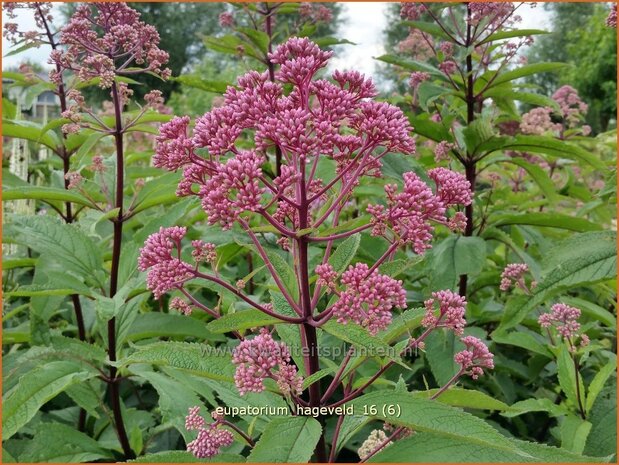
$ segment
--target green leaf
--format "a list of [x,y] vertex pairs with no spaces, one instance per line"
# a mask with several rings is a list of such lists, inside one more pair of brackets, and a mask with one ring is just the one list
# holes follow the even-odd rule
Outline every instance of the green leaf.
[[[510,410],[510,406],[480,391],[452,387],[441,394],[435,401],[456,407],[475,409],[505,411]],[[423,398],[429,398],[436,393],[439,389],[430,389],[432,390],[412,392],[414,397]]]
[[2,98],[2,113],[5,117],[10,119],[14,119],[16,115],[16,105],[8,99],[6,98]]
[[322,369],[303,379],[303,390],[307,389],[310,386],[316,382],[334,372],[336,368],[328,368]]
[[344,341],[354,345],[358,350],[357,355],[372,357],[386,357],[391,360],[401,364],[401,360],[398,354],[396,354],[396,349],[390,346],[377,336],[372,336],[362,327],[353,323],[343,324],[331,320],[320,327],[326,332],[335,336]]
[[361,239],[360,234],[355,234],[344,241],[339,245],[329,259],[329,262],[333,267],[336,272],[340,273],[344,272],[355,256],[359,247]]
[[218,319],[209,322],[207,326],[208,330],[216,334],[220,334],[236,330],[243,330],[256,327],[266,326],[281,323],[283,321],[267,314],[257,309],[247,309],[227,314]]
[[568,66],[564,63],[552,62],[546,63],[537,63],[525,65],[509,71],[501,73],[493,82],[490,87],[494,87],[500,84],[531,75],[546,72],[557,71]]
[[614,359],[602,367],[596,374],[588,387],[585,407],[585,411],[589,412],[592,408],[598,396],[604,387],[607,381],[612,375],[616,373],[617,365],[616,357]]
[[334,45],[357,45],[357,44],[346,39],[337,38],[333,37],[321,37],[313,40],[313,42],[321,48],[330,47]]
[[81,205],[92,206],[92,204],[87,198],[76,192],[59,188],[39,186],[31,186],[27,187],[19,187],[4,189],[2,195],[2,201],[25,199],[34,199],[46,201],[53,200],[76,203]]
[[82,371],[79,365],[71,362],[55,361],[34,369],[21,377],[16,387],[8,392],[3,398],[3,415],[2,419],[3,431],[3,440],[10,438],[23,426],[30,421],[43,405],[73,384],[83,381],[94,376],[97,373]]
[[601,225],[589,221],[583,218],[558,213],[530,212],[525,214],[501,214],[493,216],[490,221],[494,226],[525,225],[563,229],[577,232],[598,231],[602,229]]
[[510,410],[501,413],[502,416],[509,417],[513,417],[532,412],[546,412],[553,417],[558,417],[566,415],[569,412],[563,407],[546,398],[537,398],[535,399],[528,399],[514,403],[510,406]]
[[321,435],[322,429],[318,421],[310,417],[298,416],[286,418],[278,418],[269,423],[247,459],[251,463],[305,463],[309,461]]
[[34,284],[30,285],[24,285],[4,294],[6,297],[23,297],[46,296],[65,296],[75,294],[87,295],[88,296],[92,295],[92,290],[83,284],[78,287],[77,286],[73,287],[66,286],[60,287],[58,285],[50,284]]
[[533,35],[548,34],[551,32],[543,30],[535,29],[517,29],[515,30],[505,30],[494,33],[490,35],[477,44],[479,45],[500,40],[513,38],[520,37],[525,37]]
[[276,272],[279,276],[284,286],[294,299],[299,295],[299,293],[297,278],[294,271],[285,259],[276,251],[269,249],[265,249],[267,256],[271,262]]
[[433,248],[430,257],[432,271],[430,289],[451,289],[455,287],[457,279],[463,274],[478,274],[482,269],[486,259],[486,254],[485,241],[481,238],[476,236],[470,237],[454,235],[450,235],[445,239]]
[[270,41],[269,36],[263,31],[247,27],[237,27],[236,30],[247,37],[250,41],[252,43],[264,54],[268,53],[268,48]]
[[573,407],[577,409],[581,404],[584,405],[584,386],[581,375],[578,378],[578,386],[577,384],[575,366],[572,356],[566,344],[562,344],[557,358],[558,374],[559,382],[562,390]]
[[606,386],[597,398],[587,418],[592,425],[591,431],[588,437],[584,452],[589,455],[600,457],[616,456],[617,450],[617,389],[616,378],[613,382]]
[[67,271],[73,272],[83,277],[93,276],[103,268],[103,262],[101,254],[101,249],[97,244],[74,225],[61,223],[58,219],[45,216],[32,216],[28,217],[16,217],[14,226],[19,233],[16,239],[18,243],[24,244],[40,253],[48,253]]
[[205,79],[199,75],[191,74],[186,75],[182,75],[177,77],[172,77],[171,80],[178,82],[185,86],[195,88],[209,92],[213,92],[219,94],[223,94],[227,89],[228,85],[226,82],[209,80]]
[[2,132],[4,137],[11,137],[23,139],[41,143],[55,151],[61,143],[52,131],[42,134],[40,125],[31,121],[3,120],[2,125]]
[[521,158],[510,158],[504,161],[506,161],[522,168],[527,171],[532,180],[538,185],[542,194],[551,202],[557,200],[558,196],[554,184],[546,172],[540,166],[528,162]]
[[203,344],[176,342],[158,342],[141,347],[134,353],[120,362],[121,366],[144,363],[156,366],[176,368],[199,376],[216,380],[233,381],[234,367],[231,362],[231,353],[224,347],[218,348]]
[[529,442],[505,438],[505,440],[521,451],[521,454],[505,450],[490,443],[480,444],[468,438],[453,438],[446,441],[444,437],[435,433],[419,432],[410,437],[399,440],[370,459],[370,463],[425,463],[438,462],[451,463],[455,462],[474,463],[505,462],[528,463],[543,463],[594,462],[601,460],[571,453],[567,450]]
[[160,373],[156,373],[148,369],[133,370],[134,372],[148,381],[157,392],[159,399],[158,403],[162,416],[163,423],[172,425],[183,437],[187,443],[195,438],[195,434],[187,430],[185,426],[185,418],[189,408],[201,405],[201,402],[197,395],[190,389],[172,378],[164,375]]
[[395,55],[391,55],[387,54],[375,58],[376,60],[395,65],[399,66],[409,71],[421,71],[426,72],[439,79],[446,80],[445,76],[441,71],[434,67],[425,63],[419,62],[418,61],[401,58]]
[[[527,454],[520,454],[519,448],[483,420],[459,409],[431,400],[416,398],[411,393],[378,391],[363,395],[347,404],[353,406],[355,414],[361,414],[366,406],[375,406],[377,412],[373,417],[386,420],[391,424],[411,428],[416,432],[415,436],[421,432],[429,432],[441,437],[445,443],[463,441],[480,446],[488,446],[503,451],[521,455],[524,459]],[[389,415],[388,411],[390,406],[396,406],[397,415]]]
[[427,33],[435,37],[445,40],[451,41],[449,37],[441,27],[437,24],[433,22],[417,21],[402,21],[402,24],[410,27]]
[[192,337],[204,340],[212,340],[214,336],[203,323],[190,317],[179,315],[153,312],[138,315],[131,325],[127,335],[127,340],[132,341],[160,337]]
[[579,417],[573,415],[569,415],[563,419],[563,421],[560,426],[561,442],[562,447],[577,454],[582,454],[585,447],[586,441],[592,426],[590,422],[584,420]]
[[417,94],[420,106],[424,111],[428,111],[428,106],[433,102],[439,98],[447,94],[451,93],[451,91],[445,87],[439,86],[428,81],[425,81],[420,84],[418,88]]
[[3,259],[2,266],[3,270],[8,270],[18,268],[31,268],[35,266],[37,262],[37,259],[27,258],[17,258],[15,259]]
[[29,440],[24,451],[20,456],[20,461],[27,462],[33,462],[50,463],[91,462],[102,459],[113,459],[112,453],[101,447],[96,440],[70,426],[58,423],[40,423],[37,427],[33,438]]
[[575,235],[561,242],[550,251],[544,261],[545,268],[532,297],[523,301],[521,305],[515,306],[504,313],[499,329],[503,330],[516,326],[536,307],[552,297],[566,290],[588,285],[616,277],[617,270],[616,253],[616,232],[610,231],[591,232]]
[[499,148],[502,150],[512,150],[546,154],[552,156],[580,161],[584,162],[599,170],[604,170],[607,168],[605,163],[596,155],[584,149],[573,143],[557,139],[547,136],[525,135],[519,135],[509,139]]
[[130,460],[129,463],[211,463],[240,463],[245,462],[245,458],[240,455],[228,453],[222,453],[210,458],[197,458],[189,452],[176,450],[174,451],[167,451],[144,455],[134,460]]

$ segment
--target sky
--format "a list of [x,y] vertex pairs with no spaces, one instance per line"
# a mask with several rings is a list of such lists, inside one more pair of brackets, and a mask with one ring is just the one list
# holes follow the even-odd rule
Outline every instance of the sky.
[[[389,4],[385,2],[346,2],[342,12],[344,20],[336,36],[350,40],[356,44],[340,48],[341,52],[331,62],[331,68],[348,69],[354,69],[368,75],[374,75],[376,62],[369,57],[377,57],[384,53],[382,45],[382,36],[386,23],[385,12]],[[549,14],[540,6],[532,8],[526,4],[520,7],[519,13],[523,19],[520,28],[536,28],[543,29],[548,26]],[[18,65],[27,59],[34,62],[38,62],[46,66],[49,49],[44,46],[38,49],[31,49],[16,56],[3,58],[3,68]],[[18,17],[14,21],[18,22],[20,30],[34,29],[34,19],[27,11],[19,10]],[[3,37],[2,44],[3,55],[9,51],[10,44]],[[56,17],[60,17],[57,4],[53,13]],[[3,11],[3,24],[6,19]]]

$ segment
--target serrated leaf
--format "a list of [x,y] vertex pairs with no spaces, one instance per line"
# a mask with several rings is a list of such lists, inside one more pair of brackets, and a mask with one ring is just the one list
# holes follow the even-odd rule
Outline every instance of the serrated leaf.
[[[510,406],[480,391],[463,389],[464,388],[451,387],[440,395],[435,401],[456,407],[475,409],[505,411],[510,410]],[[429,399],[433,395],[439,390],[437,389],[432,389],[425,391],[417,391],[412,393],[414,397]]]
[[490,221],[495,227],[514,225],[527,225],[563,229],[578,232],[598,231],[602,229],[600,225],[579,217],[558,213],[531,212],[524,214],[500,214],[492,217]]
[[608,384],[603,390],[597,398],[587,418],[593,425],[589,434],[585,448],[584,453],[590,455],[600,457],[616,457],[617,449],[617,389],[616,378],[613,382]]
[[[456,457],[458,462],[471,463],[501,462],[534,463],[596,462],[601,460],[595,458],[580,456],[565,450],[534,443],[504,438],[514,446],[514,448],[518,448],[522,454],[504,450],[489,443],[481,445],[467,439],[455,438],[446,441],[444,437],[433,433],[420,432],[408,438],[399,440],[370,459],[369,463],[403,463],[454,462]],[[412,455],[411,451],[416,451]]]
[[95,276],[103,267],[103,261],[100,248],[87,236],[73,224],[64,224],[55,218],[44,216],[32,216],[15,218],[14,227],[20,232],[16,240],[20,243],[26,245],[40,253],[51,254],[54,258],[64,269],[85,277]]
[[4,137],[12,137],[38,142],[46,146],[55,151],[60,144],[60,142],[53,132],[47,132],[46,134],[42,134],[40,125],[36,123],[28,121],[3,120],[2,125],[2,132]]
[[566,290],[614,278],[617,272],[616,247],[616,233],[611,231],[591,232],[575,235],[561,242],[550,251],[544,261],[545,265],[541,278],[531,297],[504,314],[499,330],[503,330],[516,326],[536,307],[552,297]]
[[561,388],[567,398],[572,404],[574,408],[578,408],[580,405],[584,405],[584,386],[581,375],[579,376],[577,381],[574,362],[566,344],[562,344],[557,359],[558,373],[558,377]]
[[[495,449],[521,455],[523,459],[527,454],[521,453],[518,448],[504,436],[483,420],[461,410],[435,401],[417,398],[410,393],[403,393],[378,391],[361,396],[346,405],[353,405],[355,414],[361,414],[366,406],[371,405],[375,406],[377,413],[373,417],[386,420],[392,424],[411,428],[416,432],[429,432],[441,437],[446,444],[458,440],[481,446],[489,446]],[[398,415],[388,415],[388,406],[397,406]]]
[[126,337],[130,341],[159,337],[194,337],[203,340],[212,340],[214,335],[208,330],[205,324],[190,317],[178,315],[153,312],[138,315],[131,325]]
[[617,365],[616,358],[602,367],[596,374],[588,387],[586,399],[585,410],[587,413],[591,410],[598,396],[604,387],[607,381],[612,375],[616,373]]
[[346,269],[356,254],[359,247],[361,238],[359,234],[356,234],[348,238],[338,245],[335,251],[329,259],[329,262],[333,267],[336,272],[341,273],[346,270]]
[[217,380],[233,382],[234,367],[231,361],[231,353],[224,347],[218,348],[203,344],[175,342],[159,342],[141,347],[135,352],[120,362],[121,366],[129,366],[135,363],[146,363],[156,366],[171,367],[192,373],[199,376]]
[[171,78],[171,80],[179,82],[185,86],[195,88],[209,92],[213,92],[219,94],[223,94],[226,90],[228,86],[227,82],[219,81],[207,80],[198,75],[192,74],[184,75],[176,77]]
[[282,323],[282,320],[266,314],[257,309],[247,309],[224,315],[220,318],[209,322],[207,326],[208,330],[214,332],[212,333],[221,334],[236,330],[242,330]]
[[277,418],[268,424],[259,440],[248,457],[247,462],[252,463],[305,463],[309,461],[321,435],[322,427],[314,418],[302,416],[284,418]]
[[96,373],[83,371],[79,365],[71,362],[55,361],[34,369],[21,377],[17,385],[3,397],[3,415],[2,419],[3,429],[3,440],[10,438],[35,415],[44,404],[73,384],[83,381],[96,375]]
[[92,202],[80,194],[73,191],[53,187],[35,186],[31,186],[27,187],[19,187],[4,189],[2,193],[2,200],[4,201],[24,199],[34,199],[46,201],[53,200],[75,203],[81,205],[92,206]]
[[33,438],[28,443],[24,451],[20,456],[20,461],[48,463],[58,462],[62,463],[79,462],[91,462],[102,459],[113,459],[111,452],[101,447],[96,440],[70,426],[58,423],[39,423]]
[[582,454],[588,436],[592,426],[591,423],[573,415],[570,415],[564,418],[560,426],[561,444],[562,448],[563,448],[577,454]]
[[386,357],[390,360],[402,364],[399,355],[395,353],[397,350],[390,346],[377,336],[372,336],[362,327],[353,323],[343,324],[331,320],[321,326],[324,331],[337,337],[342,340],[354,345],[358,351],[357,355],[372,357]]

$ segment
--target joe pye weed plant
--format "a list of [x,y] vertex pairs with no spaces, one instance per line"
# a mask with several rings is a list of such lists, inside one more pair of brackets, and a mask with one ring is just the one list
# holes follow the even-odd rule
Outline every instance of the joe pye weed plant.
[[[328,68],[331,59],[347,48],[326,49],[348,41],[314,36],[313,22],[329,23],[337,9],[302,3],[261,3],[229,6],[218,18],[225,36],[204,38],[209,48],[247,66],[234,82],[223,85],[196,75],[173,77],[156,28],[141,21],[139,11],[123,3],[81,4],[60,32],[54,33],[45,3],[19,4],[35,14],[43,36],[6,24],[5,33],[17,46],[50,44],[51,81],[10,72],[11,86],[33,95],[49,89],[61,98],[61,116],[44,124],[12,118],[10,99],[3,99],[3,135],[50,147],[59,157],[35,165],[49,185],[41,186],[5,173],[3,200],[36,200],[37,215],[6,214],[5,242],[21,243],[28,256],[5,256],[3,458],[16,461],[285,462],[423,462],[436,461],[587,462],[611,460],[615,379],[613,281],[617,261],[607,202],[615,190],[604,172],[613,149],[585,125],[587,106],[571,86],[561,86],[550,96],[539,95],[518,80],[531,74],[562,69],[560,64],[528,64],[517,55],[542,31],[516,29],[518,3],[401,4],[401,25],[409,32],[395,55],[380,56],[407,82],[406,94],[381,98],[372,79],[357,71]],[[143,103],[133,97],[145,73],[222,94],[199,117],[170,115],[159,89],[147,89]],[[97,88],[112,100],[101,110],[90,102],[88,87]]]

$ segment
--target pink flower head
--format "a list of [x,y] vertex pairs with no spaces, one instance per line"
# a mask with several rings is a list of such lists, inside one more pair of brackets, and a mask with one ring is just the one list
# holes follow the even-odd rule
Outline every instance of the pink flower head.
[[329,264],[327,263],[316,266],[315,272],[318,278],[316,284],[320,286],[325,286],[332,290],[336,288],[336,279],[338,275],[334,268]]
[[526,134],[533,134],[542,135],[548,132],[560,131],[562,128],[562,124],[553,122],[551,116],[553,112],[552,108],[548,107],[539,107],[531,110],[523,115],[520,125],[520,130]]
[[466,336],[461,338],[461,342],[465,344],[466,349],[455,354],[454,361],[461,366],[462,373],[468,375],[475,379],[484,374],[484,369],[494,369],[493,355],[489,350],[486,344],[478,338],[471,336]]
[[503,26],[510,26],[521,19],[517,16],[512,16],[515,8],[515,4],[508,2],[472,2],[468,5],[471,11],[470,24],[475,26],[482,22],[486,22],[491,26],[491,30]]
[[431,36],[417,29],[411,29],[408,36],[405,39],[398,43],[398,52],[409,55],[419,61],[424,61],[434,56],[433,41]]
[[275,380],[283,394],[287,395],[292,394],[299,395],[302,391],[302,377],[298,375],[296,367],[292,365],[289,351],[285,344],[276,342],[266,328],[262,328],[259,335],[251,339],[245,339],[236,347],[233,353],[233,362],[237,367],[235,375],[235,383],[241,395],[250,392],[262,392],[264,388],[263,379],[270,378]]
[[444,206],[448,207],[456,205],[470,205],[472,201],[472,195],[470,183],[462,174],[444,168],[440,167],[428,171],[428,176],[436,182],[436,194],[440,199]]
[[228,28],[233,26],[234,24],[234,17],[232,13],[228,12],[222,12],[219,16],[218,20],[221,27]]
[[[467,302],[465,298],[449,290],[443,290],[432,293],[432,298],[425,301],[424,304],[426,311],[422,324],[425,328],[436,327],[442,327],[452,329],[458,335],[462,335],[466,322],[464,317]],[[438,303],[439,311],[438,316],[436,315],[435,306],[436,301]]]
[[187,115],[184,117],[175,117],[167,123],[161,125],[159,129],[160,133],[156,138],[156,145],[155,154],[153,158],[153,165],[159,167],[174,171],[190,162],[192,158],[194,145],[192,140],[187,135],[187,131],[190,119]]
[[451,75],[456,73],[458,68],[456,63],[452,60],[446,60],[439,64],[438,67],[441,71],[447,75]]
[[561,303],[557,303],[552,306],[550,312],[540,315],[538,321],[541,327],[546,328],[553,326],[556,328],[559,335],[567,339],[569,339],[579,336],[580,324],[577,320],[580,318],[581,313],[580,309]]
[[22,9],[26,9],[31,10],[28,14],[33,16],[38,30],[19,30],[19,23],[5,22],[4,27],[3,35],[7,40],[13,44],[28,45],[33,45],[37,46],[41,43],[46,43],[47,39],[45,31],[53,19],[51,14],[52,4],[48,2],[7,2],[3,4],[2,8],[9,19],[14,19],[18,16],[15,10]]
[[417,20],[426,9],[425,5],[415,2],[401,2],[401,6],[400,13],[401,18],[407,20],[413,20],[411,21]]
[[386,328],[392,321],[392,309],[396,307],[402,309],[406,307],[406,293],[401,282],[388,276],[379,274],[376,270],[369,274],[369,267],[363,263],[357,263],[342,274],[340,283],[345,286],[345,290],[340,294],[340,298],[333,306],[333,314],[338,318],[338,322],[345,324],[351,321],[367,329],[373,335]]
[[[143,72],[152,72],[166,79],[170,74],[170,70],[164,67],[169,57],[167,53],[158,48],[159,35],[154,27],[139,20],[141,14],[129,7],[124,3],[117,2],[113,3],[81,4],[62,31],[60,42],[68,48],[64,51],[52,54],[51,61],[64,69],[73,70],[83,82],[96,77],[101,77],[100,86],[107,89],[112,86],[115,76],[129,73],[134,74],[135,70],[127,71],[131,64],[141,67]],[[118,57],[118,64],[114,61]]]
[[429,73],[416,71],[411,73],[409,80],[409,84],[411,88],[416,89],[421,83],[426,81],[430,79],[430,77]]
[[529,271],[528,265],[521,263],[508,264],[503,271],[501,275],[500,291],[507,291],[514,284],[523,289],[526,289],[526,286],[524,282],[524,275]]
[[191,305],[179,297],[175,297],[171,300],[169,305],[171,309],[175,309],[180,313],[187,316],[191,315],[193,309]]
[[437,163],[444,160],[450,160],[449,152],[455,145],[446,141],[440,141],[436,146],[434,150],[435,160]]
[[200,414],[200,406],[196,406],[189,408],[189,412],[185,420],[185,429],[190,430],[197,430],[205,426],[205,422],[204,418]]
[[78,172],[67,172],[64,179],[68,180],[67,188],[70,189],[74,189],[78,187],[82,184],[84,179],[82,175]]
[[185,424],[186,430],[197,430],[198,434],[196,439],[187,444],[187,451],[191,452],[196,458],[209,458],[219,454],[222,447],[226,447],[232,444],[234,439],[232,433],[219,427],[219,422],[217,419],[214,423],[207,425],[204,418],[199,415],[200,406],[189,408],[189,413],[186,418]]
[[192,278],[194,274],[191,266],[178,258],[171,255],[174,248],[180,256],[181,239],[186,235],[186,228],[174,226],[169,228],[160,227],[160,231],[149,236],[140,252],[138,260],[138,269],[143,272],[148,270],[147,281],[147,288],[152,291],[157,300],[169,290],[182,287],[183,283]]
[[[268,212],[272,220],[284,224],[290,222],[297,227],[303,222],[308,224],[329,196],[328,189],[313,173],[305,186],[309,205],[307,219],[300,218],[298,206],[299,184],[311,176],[307,165],[317,166],[317,157],[330,157],[335,161],[342,186],[348,190],[357,186],[361,176],[380,176],[380,158],[390,151],[412,154],[416,149],[409,120],[398,107],[369,100],[377,94],[373,82],[357,71],[337,71],[332,74],[333,80],[313,79],[316,72],[325,66],[332,53],[323,51],[307,38],[292,38],[269,55],[271,61],[280,67],[275,76],[279,82],[271,82],[268,73],[249,72],[238,78],[238,87],[229,87],[226,91],[223,105],[198,118],[192,135],[188,134],[189,118],[176,118],[163,127],[157,142],[155,165],[174,171],[183,166],[183,176],[176,191],[179,196],[195,195],[200,197],[210,225],[218,223],[228,230],[238,220],[246,221],[245,213],[276,209]],[[281,171],[273,181],[261,173],[266,153],[274,153],[278,147],[282,155]],[[255,148],[248,150],[246,137],[241,138],[241,133],[253,136]]]
[[564,85],[555,92],[552,97],[559,105],[563,117],[566,122],[568,127],[573,128],[577,126],[581,122],[588,110],[588,105],[582,101],[577,92],[574,88],[568,85]]
[[618,27],[617,26],[617,5],[615,2],[611,7],[608,17],[606,19],[606,26],[614,28]]
[[240,152],[236,157],[229,159],[226,163],[218,165],[214,174],[203,185],[199,194],[202,199],[202,206],[208,217],[208,224],[220,223],[223,229],[230,229],[234,221],[245,211],[257,211],[260,207],[260,201],[264,188],[259,185],[259,178],[262,174],[261,166],[265,159],[254,151]]
[[[380,205],[369,205],[367,210],[372,216],[371,222],[373,235],[385,235],[388,229],[392,230],[399,242],[403,245],[411,244],[416,253],[421,254],[430,247],[430,242],[432,238],[433,228],[431,221],[450,226],[446,214],[446,209],[461,202],[466,205],[471,203],[471,196],[470,185],[463,176],[443,168],[437,168],[429,172],[430,177],[435,181],[437,188],[436,194],[413,172],[403,173],[404,185],[402,192],[398,193],[396,185],[385,185],[385,191],[387,195],[387,208]],[[460,216],[457,223],[461,222]]]
[[269,53],[269,58],[272,63],[280,64],[280,69],[276,76],[280,81],[295,84],[300,86],[309,79],[321,68],[325,67],[334,52],[323,51],[314,43],[306,38],[300,38],[294,37],[278,47],[273,53]]
[[441,51],[444,55],[446,57],[450,57],[453,53],[453,43],[449,42],[442,42],[439,47]]
[[215,244],[211,243],[206,243],[200,240],[193,240],[192,243],[193,250],[192,251],[192,257],[196,263],[209,262],[212,264],[216,262],[217,258],[216,248]]

